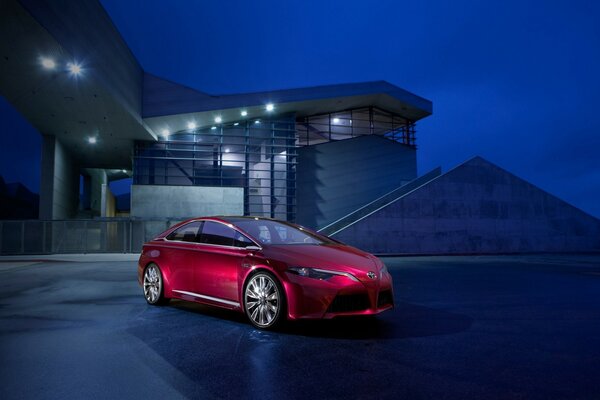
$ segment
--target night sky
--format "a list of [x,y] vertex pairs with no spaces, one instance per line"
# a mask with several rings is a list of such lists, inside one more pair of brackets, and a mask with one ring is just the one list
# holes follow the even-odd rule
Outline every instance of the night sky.
[[[600,218],[600,1],[514,1],[492,2],[470,1],[214,1],[102,0],[103,4],[145,70],[149,72],[210,93],[229,93],[376,80],[385,80],[433,101],[434,114],[417,124],[418,164],[420,175],[440,164],[445,171],[477,154]],[[40,138],[36,131],[2,98],[0,102],[0,173],[8,181],[21,181],[34,191],[39,191]]]

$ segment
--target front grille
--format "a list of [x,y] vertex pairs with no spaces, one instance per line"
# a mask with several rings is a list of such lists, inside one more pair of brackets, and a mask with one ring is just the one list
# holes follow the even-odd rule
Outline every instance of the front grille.
[[370,303],[369,298],[367,294],[353,294],[349,295],[337,295],[328,308],[328,312],[334,313],[345,312],[350,312],[366,310],[370,307]]
[[380,308],[387,305],[393,304],[393,298],[391,290],[386,290],[379,293],[377,304],[377,307]]

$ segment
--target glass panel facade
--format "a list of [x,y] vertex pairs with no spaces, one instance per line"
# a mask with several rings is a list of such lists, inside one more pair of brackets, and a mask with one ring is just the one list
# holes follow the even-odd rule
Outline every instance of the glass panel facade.
[[133,183],[140,185],[160,185],[231,186],[244,188],[244,215],[266,216],[291,221],[295,218],[296,150],[295,119],[294,115],[280,116],[275,119],[246,120],[178,132],[154,142],[136,142],[134,157],[134,168]]
[[157,141],[136,141],[134,157],[133,185],[158,185],[240,187],[244,188],[244,214],[270,217],[294,222],[296,213],[296,180],[297,148],[305,146],[375,134],[415,148],[415,132],[414,123],[404,117],[373,107],[363,108],[297,118],[294,114],[274,116],[270,119],[251,119],[201,127],[174,133]]
[[415,125],[412,121],[400,116],[375,107],[369,107],[338,112],[297,118],[298,145],[302,146],[319,144],[334,140],[341,140],[359,136],[373,134],[386,137],[412,147],[416,147],[415,134]]

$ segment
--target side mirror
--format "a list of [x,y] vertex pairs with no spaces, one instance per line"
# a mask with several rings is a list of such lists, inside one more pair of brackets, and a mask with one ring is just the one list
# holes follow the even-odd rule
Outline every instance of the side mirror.
[[250,246],[246,246],[245,249],[249,251],[257,251],[261,250],[261,248],[257,246],[251,245]]

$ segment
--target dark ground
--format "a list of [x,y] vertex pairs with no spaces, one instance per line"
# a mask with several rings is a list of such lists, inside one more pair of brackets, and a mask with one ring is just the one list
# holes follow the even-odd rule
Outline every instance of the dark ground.
[[338,398],[447,399],[600,399],[600,256],[529,256],[525,257],[442,257],[385,259],[394,278],[397,307],[373,320],[340,320],[290,324],[281,331],[268,333],[256,330],[237,313],[176,301],[162,308],[147,306],[137,285],[135,262],[82,262],[0,263],[0,399],[128,398],[323,399]]

